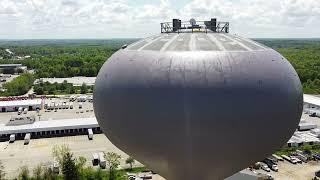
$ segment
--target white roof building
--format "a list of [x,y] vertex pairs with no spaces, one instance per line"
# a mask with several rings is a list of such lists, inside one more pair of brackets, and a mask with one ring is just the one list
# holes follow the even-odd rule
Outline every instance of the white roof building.
[[84,83],[89,86],[91,86],[95,84],[96,77],[71,77],[69,78],[45,78],[37,79],[35,82],[35,84],[39,83],[40,79],[41,80],[44,82],[48,82],[52,84],[56,82],[57,83],[63,83],[63,81],[67,81],[69,83],[73,84],[73,86],[80,86]]
[[29,99],[27,100],[21,100],[5,101],[0,101],[0,108],[3,107],[17,107],[34,106],[41,105],[42,101],[41,99]]
[[71,129],[90,128],[94,128],[99,127],[98,123],[96,119],[97,118],[81,118],[77,119],[71,119],[55,120],[37,121],[32,124],[28,124],[15,126],[7,126],[4,124],[0,124],[0,135],[3,134],[7,134],[28,133],[32,132],[51,131],[60,130]]
[[316,106],[320,108],[320,97],[315,96],[306,94],[303,95],[304,103],[310,104]]

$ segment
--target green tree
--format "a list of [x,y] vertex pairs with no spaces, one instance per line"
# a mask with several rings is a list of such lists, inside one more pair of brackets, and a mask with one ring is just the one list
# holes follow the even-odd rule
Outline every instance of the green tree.
[[130,156],[126,159],[126,162],[125,160],[126,164],[129,164],[130,166],[130,170],[132,170],[133,165],[135,162],[134,158]]
[[44,169],[43,167],[43,172],[42,179],[45,180],[55,180],[57,179],[57,175],[51,170],[53,169],[49,167],[45,167]]
[[75,94],[75,90],[76,91],[73,85],[71,85],[69,90],[69,94]]
[[76,180],[80,179],[79,177],[79,173],[78,168],[77,168],[75,159],[73,158],[73,154],[69,152],[67,152],[63,157],[63,163],[62,170],[63,176],[65,180]]
[[18,67],[17,72],[18,74],[22,74],[24,71],[23,69],[19,68]]
[[33,176],[34,178],[32,179],[38,180],[42,180],[43,179],[42,172],[43,174],[43,169],[41,164],[40,164],[34,168],[33,171]]
[[63,162],[63,160],[65,156],[67,153],[71,153],[69,146],[65,144],[59,146],[58,145],[54,146],[52,150],[52,155],[59,163],[60,167],[64,166],[63,165],[64,160]]
[[38,95],[43,95],[44,94],[44,90],[43,87],[42,87],[39,85],[35,85],[34,88],[34,92]]
[[80,88],[81,95],[82,94],[86,94],[88,90],[88,88],[86,84],[84,82]]
[[33,75],[28,73],[24,73],[18,77],[7,83],[6,83],[3,85],[6,90],[5,95],[12,96],[23,95],[27,93],[32,86],[34,81],[34,79]]
[[104,173],[103,172],[99,167],[94,176],[94,178],[96,180],[103,180],[104,179],[103,177]]
[[109,168],[109,180],[115,180],[116,178],[116,170],[120,164],[120,162],[121,156],[119,154],[112,152],[107,152],[105,155],[106,160]]
[[64,80],[60,87],[60,90],[63,91],[67,89],[68,87],[68,82],[65,80]]
[[0,180],[4,180],[5,178],[5,174],[6,176],[4,169],[5,169],[1,161],[0,162]]
[[29,170],[27,166],[22,166],[21,168],[20,166],[19,179],[20,180],[29,180],[30,179]]
[[81,156],[77,158],[76,163],[76,167],[79,173],[82,174],[86,171],[84,171],[86,162],[87,161],[85,157]]

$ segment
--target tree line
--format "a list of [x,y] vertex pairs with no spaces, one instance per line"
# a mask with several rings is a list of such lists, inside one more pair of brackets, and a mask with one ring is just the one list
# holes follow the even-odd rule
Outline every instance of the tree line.
[[34,85],[34,92],[38,95],[50,95],[55,94],[53,95],[66,94],[76,94],[80,93],[81,94],[92,93],[93,91],[94,86],[89,86],[84,83],[80,86],[73,86],[73,84],[72,83],[68,83],[66,80],[64,81],[60,84],[55,82],[55,83],[44,82],[40,80],[39,82]]
[[32,46],[30,47],[12,47],[12,51],[16,54],[26,54],[31,55],[31,58],[20,60],[6,59],[4,56],[4,59],[0,60],[0,64],[13,63],[20,63],[27,66],[29,68],[35,70],[35,78],[57,77],[58,78],[78,76],[84,76],[91,77],[96,76],[99,70],[103,64],[117,49],[106,46],[96,46],[92,47],[74,46],[68,47],[70,46],[46,47]]
[[298,48],[281,48],[277,50],[282,54],[282,55],[286,57],[293,66],[297,72],[302,83],[303,87],[304,93],[313,94],[320,94],[320,45],[318,46],[309,46]]
[[[6,58],[3,54],[4,59],[0,60],[0,64],[7,63],[21,63],[35,70],[34,78],[57,77],[90,76],[96,76],[104,62],[116,51],[119,49],[119,42],[117,45],[115,40],[113,44],[90,44],[76,45],[74,41],[71,45],[63,45],[63,41],[56,44],[40,46],[39,45],[21,46],[9,46],[0,48],[0,52],[9,47],[16,55],[31,55],[31,58],[19,61]],[[300,78],[303,85],[304,93],[319,94],[320,90],[320,39],[306,39],[302,40],[288,39],[258,39],[256,40],[276,50],[286,57],[296,70]],[[34,44],[38,44],[40,42],[33,42]],[[122,43],[126,41],[118,41]],[[72,92],[74,90],[68,89]],[[41,90],[41,88],[36,90]]]

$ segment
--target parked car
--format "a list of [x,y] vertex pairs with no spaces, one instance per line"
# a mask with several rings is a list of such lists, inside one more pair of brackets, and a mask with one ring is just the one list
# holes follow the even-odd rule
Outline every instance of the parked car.
[[318,154],[313,154],[313,158],[317,160],[320,160],[320,155]]
[[285,155],[281,155],[282,158],[288,161],[293,164],[296,164],[298,162],[296,160],[289,157]]
[[294,161],[296,161],[296,162],[301,164],[303,162],[301,160],[294,156],[289,157]]
[[261,164],[261,168],[266,171],[268,172],[272,171],[270,169],[266,164],[262,163]]

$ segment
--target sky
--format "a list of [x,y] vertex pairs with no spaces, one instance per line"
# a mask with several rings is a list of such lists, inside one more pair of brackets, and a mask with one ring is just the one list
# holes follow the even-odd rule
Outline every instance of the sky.
[[143,38],[160,32],[160,22],[171,21],[173,17],[188,21],[191,17],[197,20],[208,20],[212,17],[216,17],[219,21],[230,21],[230,33],[252,38],[320,38],[320,0],[0,0],[0,39],[84,39],[133,38]]

